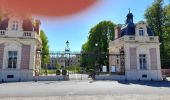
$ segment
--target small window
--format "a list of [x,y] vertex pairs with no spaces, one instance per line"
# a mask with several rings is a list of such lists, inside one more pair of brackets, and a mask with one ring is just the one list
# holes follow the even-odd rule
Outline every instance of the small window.
[[116,63],[119,64],[119,57],[117,55],[116,59]]
[[139,54],[139,61],[140,69],[143,70],[147,70],[147,65],[146,54]]
[[13,21],[12,26],[12,30],[18,30],[19,25],[17,24],[19,24],[18,21]]
[[7,78],[14,78],[14,75],[7,75]]
[[147,78],[147,76],[148,75],[144,74],[143,73],[142,78]]
[[8,54],[8,68],[16,68],[17,66],[17,51],[9,51]]
[[144,36],[144,32],[143,28],[139,28],[139,36]]

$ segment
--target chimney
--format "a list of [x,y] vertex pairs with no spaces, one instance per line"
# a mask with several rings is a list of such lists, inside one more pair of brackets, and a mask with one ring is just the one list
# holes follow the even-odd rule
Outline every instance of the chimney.
[[40,34],[40,27],[41,23],[40,20],[35,20],[35,31],[36,31],[39,36]]
[[116,25],[115,32],[115,39],[120,38],[121,28],[121,26],[119,24],[117,27]]

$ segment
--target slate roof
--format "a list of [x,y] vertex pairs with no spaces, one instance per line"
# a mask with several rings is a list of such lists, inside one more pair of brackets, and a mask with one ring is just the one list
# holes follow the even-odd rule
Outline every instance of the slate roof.
[[126,25],[125,26],[121,31],[121,37],[125,35],[135,35],[135,24],[133,22],[133,14],[129,12],[126,17],[127,17],[126,21]]
[[34,27],[34,26],[30,19],[26,19],[23,21],[23,25],[21,26],[23,26],[23,30],[26,31],[32,31]]
[[[133,22],[133,14],[129,12],[126,17],[127,17],[125,26],[121,29],[120,37],[121,35],[121,37],[125,35],[135,35],[136,31],[135,33],[135,28],[136,26]],[[151,28],[147,26],[147,30],[148,36],[155,36],[155,34],[151,29]],[[144,24],[144,21],[140,21],[143,22]]]
[[155,36],[155,33],[152,31],[150,27],[147,27],[147,30],[148,36]]
[[9,18],[7,18],[5,19],[0,21],[0,30],[7,30],[5,29],[9,26],[8,25]]
[[[33,31],[33,27],[35,29],[37,28],[35,27],[30,19],[26,19],[24,20],[23,21],[23,26],[22,24],[23,31]],[[0,21],[0,30],[6,30],[6,29],[8,26],[9,18],[7,18]]]

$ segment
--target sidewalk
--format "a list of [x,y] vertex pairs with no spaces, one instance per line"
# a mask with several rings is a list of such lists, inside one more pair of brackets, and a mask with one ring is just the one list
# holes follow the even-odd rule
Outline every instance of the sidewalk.
[[167,80],[170,81],[170,77],[167,77]]

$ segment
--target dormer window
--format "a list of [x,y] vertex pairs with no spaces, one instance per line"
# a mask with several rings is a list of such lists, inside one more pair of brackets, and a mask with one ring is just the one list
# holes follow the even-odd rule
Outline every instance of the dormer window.
[[19,24],[18,21],[13,21],[12,26],[12,30],[18,30],[19,25],[17,24]]
[[144,29],[143,28],[139,28],[139,36],[144,36]]

